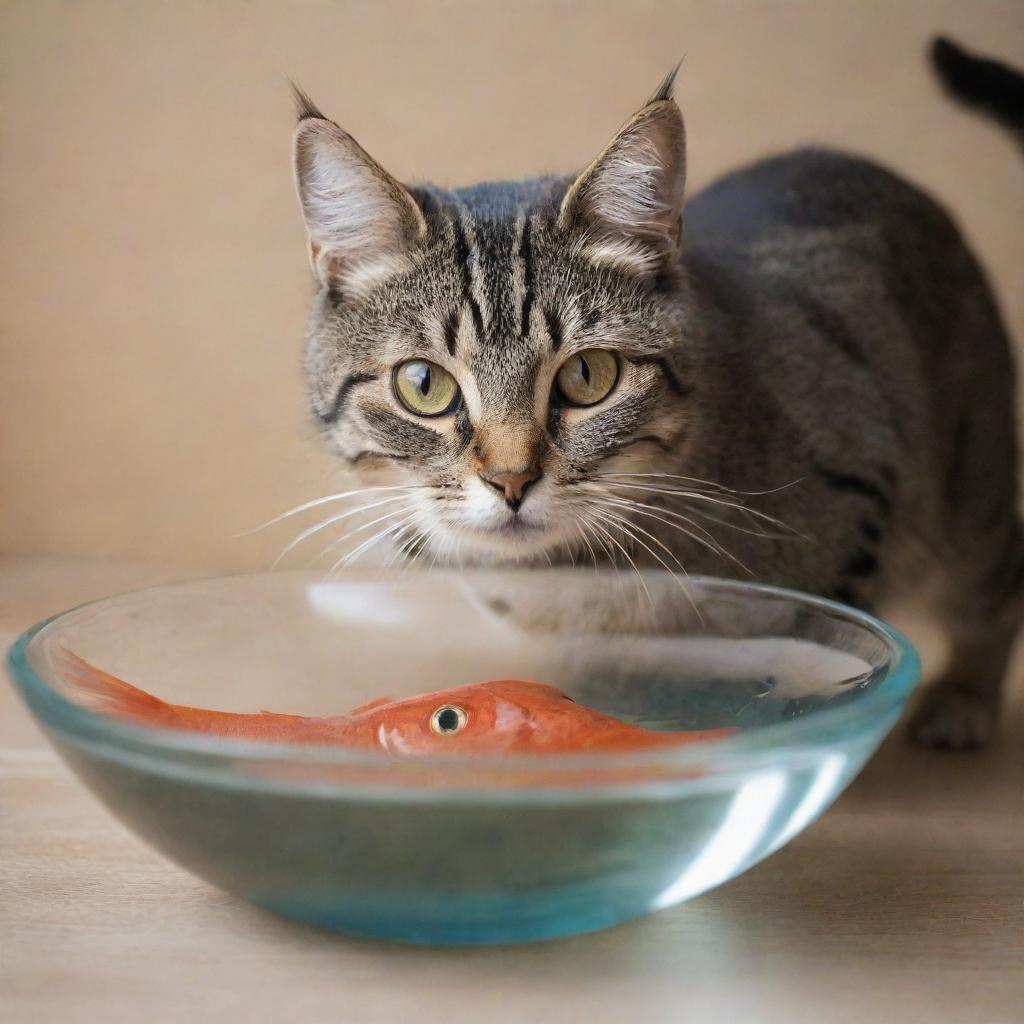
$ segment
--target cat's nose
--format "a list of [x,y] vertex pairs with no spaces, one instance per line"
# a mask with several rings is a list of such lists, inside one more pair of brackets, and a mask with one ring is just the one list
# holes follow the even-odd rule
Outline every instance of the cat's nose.
[[539,467],[533,466],[524,470],[512,471],[484,472],[480,474],[483,481],[503,495],[506,502],[514,511],[518,509],[528,488],[538,480],[542,475]]

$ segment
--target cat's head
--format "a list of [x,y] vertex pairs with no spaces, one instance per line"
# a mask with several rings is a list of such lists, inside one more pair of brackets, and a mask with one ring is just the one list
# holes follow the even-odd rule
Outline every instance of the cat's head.
[[[685,449],[690,425],[686,286],[679,266],[685,161],[684,126],[669,80],[625,125],[579,176],[487,184],[454,190],[404,186],[384,170],[359,144],[302,96],[295,138],[295,172],[314,270],[320,285],[307,330],[307,366],[312,406],[334,451],[362,471],[388,466],[409,490],[383,494],[380,523],[397,538],[447,553],[495,559],[531,559],[600,540],[593,507],[594,480],[647,469],[666,452]],[[604,534],[616,532],[605,519]]]

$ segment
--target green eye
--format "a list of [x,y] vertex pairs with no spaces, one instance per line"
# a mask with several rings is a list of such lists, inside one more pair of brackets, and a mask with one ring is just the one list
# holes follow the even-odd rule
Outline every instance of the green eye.
[[606,397],[613,389],[618,379],[620,362],[615,354],[605,349],[588,349],[574,355],[561,366],[556,377],[556,386],[562,398],[570,404],[583,407],[596,404]]
[[428,417],[438,416],[454,412],[461,398],[458,386],[453,376],[437,364],[426,360],[411,360],[397,365],[393,374],[393,386],[396,396],[405,408],[417,415]]

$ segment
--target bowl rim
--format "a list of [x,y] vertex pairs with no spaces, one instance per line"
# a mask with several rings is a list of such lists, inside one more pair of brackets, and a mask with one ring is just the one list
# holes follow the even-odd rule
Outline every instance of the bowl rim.
[[[42,619],[24,631],[7,650],[7,661],[10,677],[34,716],[48,729],[73,738],[84,738],[149,756],[200,755],[212,765],[264,761],[368,768],[380,771],[440,768],[451,770],[514,769],[517,775],[567,770],[651,768],[679,769],[706,768],[712,759],[731,772],[757,762],[778,761],[785,750],[799,746],[815,735],[875,719],[901,707],[920,679],[920,655],[903,633],[871,614],[830,599],[775,585],[693,574],[686,583],[695,588],[787,600],[860,626],[889,648],[891,660],[879,677],[878,686],[852,701],[817,709],[810,715],[742,730],[708,744],[692,744],[635,751],[553,754],[503,753],[499,754],[455,753],[398,758],[386,752],[336,746],[241,739],[127,723],[75,703],[54,687],[29,664],[28,647],[46,628],[81,609],[121,598],[206,583],[299,578],[313,582],[316,576],[304,573],[268,572],[199,577],[126,590],[82,603]],[[526,568],[501,571],[543,576],[576,571],[570,568]],[[644,569],[642,575],[649,578],[673,575],[663,570]],[[365,574],[353,572],[336,580],[341,583]],[[377,571],[371,577],[382,580],[393,574]],[[461,575],[477,571],[462,568]]]

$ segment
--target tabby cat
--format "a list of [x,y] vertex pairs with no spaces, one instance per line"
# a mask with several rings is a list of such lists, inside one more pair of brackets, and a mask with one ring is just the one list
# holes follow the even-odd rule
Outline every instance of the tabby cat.
[[319,289],[308,326],[306,358],[312,406],[335,453],[361,470],[391,467],[394,486],[372,491],[374,539],[390,539],[400,553],[466,561],[616,561],[761,580],[814,592],[866,608],[906,595],[930,598],[948,630],[953,651],[947,674],[928,696],[911,725],[918,740],[951,749],[980,746],[994,729],[1003,675],[1024,602],[1024,539],[1018,514],[1014,371],[1007,334],[985,276],[947,212],[920,190],[869,161],[823,149],[802,149],[731,173],[684,204],[684,124],[669,78],[581,174],[452,188],[402,185],[300,92],[294,155],[297,186]]

